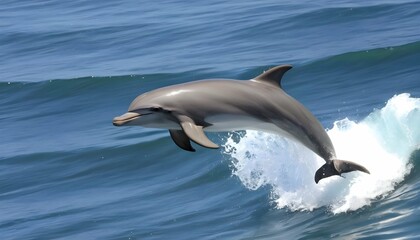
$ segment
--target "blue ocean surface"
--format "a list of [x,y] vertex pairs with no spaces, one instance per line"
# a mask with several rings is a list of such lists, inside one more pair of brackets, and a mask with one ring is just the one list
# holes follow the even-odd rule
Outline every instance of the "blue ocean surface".
[[[196,1],[165,0],[161,1],[113,1],[81,0],[67,1],[3,0],[0,7],[0,239],[420,239],[420,1],[374,1]],[[208,136],[221,147],[218,151],[194,145],[198,152],[192,153],[181,150],[172,141],[167,130],[136,127],[115,128],[111,120],[126,111],[130,103],[137,95],[160,87],[209,78],[250,79],[279,64],[291,64],[295,67],[285,75],[282,82],[284,90],[302,103],[320,120],[333,142],[339,158],[357,162],[370,169],[371,175],[356,172],[326,179],[315,185],[314,174],[324,161],[304,147],[281,136],[255,131],[213,133]]]

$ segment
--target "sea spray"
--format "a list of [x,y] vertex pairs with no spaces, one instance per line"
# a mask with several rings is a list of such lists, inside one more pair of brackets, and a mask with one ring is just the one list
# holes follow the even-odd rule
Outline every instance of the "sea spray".
[[328,133],[336,149],[338,159],[350,160],[363,165],[371,171],[370,175],[359,172],[346,173],[342,177],[332,177],[321,180],[319,184],[315,184],[314,179],[315,171],[325,162],[320,157],[301,145],[281,136],[257,131],[247,131],[242,135],[232,134],[224,145],[224,150],[232,159],[233,175],[237,176],[247,188],[254,190],[266,185],[270,186],[272,190],[272,200],[277,208],[287,208],[293,211],[302,210],[310,210],[321,207],[327,207],[334,213],[353,211],[368,205],[375,199],[385,195],[394,189],[397,184],[403,181],[405,176],[410,173],[412,166],[409,161],[411,153],[419,148],[420,138],[420,128],[418,123],[420,118],[420,98],[411,98],[409,94],[401,94],[392,97],[382,109],[374,110],[367,118],[357,123],[346,118],[335,122],[333,128]]

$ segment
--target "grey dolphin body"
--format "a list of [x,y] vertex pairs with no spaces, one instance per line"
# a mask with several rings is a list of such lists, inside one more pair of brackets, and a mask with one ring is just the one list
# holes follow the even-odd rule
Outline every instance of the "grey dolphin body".
[[360,165],[349,161],[337,160],[333,145],[329,137],[320,123],[303,105],[283,91],[280,81],[284,73],[292,68],[289,64],[275,67],[248,81],[240,80],[225,80],[221,79],[197,81],[165,87],[139,95],[130,105],[127,113],[113,119],[114,126],[131,125],[139,125],[145,127],[169,129],[170,134],[175,143],[181,148],[188,151],[195,151],[191,145],[190,140],[202,146],[209,148],[217,148],[219,147],[205,136],[204,131],[214,132],[240,130],[259,130],[283,135],[302,144],[327,161],[315,174],[315,182],[327,177],[357,170],[369,173],[367,169]]

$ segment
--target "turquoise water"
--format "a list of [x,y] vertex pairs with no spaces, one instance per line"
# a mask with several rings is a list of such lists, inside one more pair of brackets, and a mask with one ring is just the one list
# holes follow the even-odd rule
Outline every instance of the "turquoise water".
[[[372,1],[360,3],[327,1],[244,1],[238,2],[128,1],[120,2],[86,1],[6,1],[0,5],[0,167],[0,235],[2,239],[333,239],[365,239],[420,238],[420,183],[420,124],[420,1]],[[137,127],[117,128],[111,125],[113,117],[122,114],[137,95],[159,87],[206,78],[250,79],[273,66],[287,63],[295,66],[284,77],[283,86],[286,91],[307,106],[322,123],[333,141],[339,157],[363,163],[372,174],[351,173],[342,178],[330,178],[316,185],[312,177],[323,161],[303,147],[279,136],[253,131],[208,134],[213,141],[223,146],[219,151],[195,146],[197,153],[182,152],[172,141],[167,131]]]

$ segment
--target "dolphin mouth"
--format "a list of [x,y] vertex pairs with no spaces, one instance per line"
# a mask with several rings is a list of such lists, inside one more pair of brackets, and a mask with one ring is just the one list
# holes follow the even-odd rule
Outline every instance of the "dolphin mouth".
[[[114,118],[113,121],[113,125],[116,126],[122,126],[142,116],[141,114],[132,112],[128,112],[120,116]],[[145,115],[149,115],[147,114],[142,114]]]

